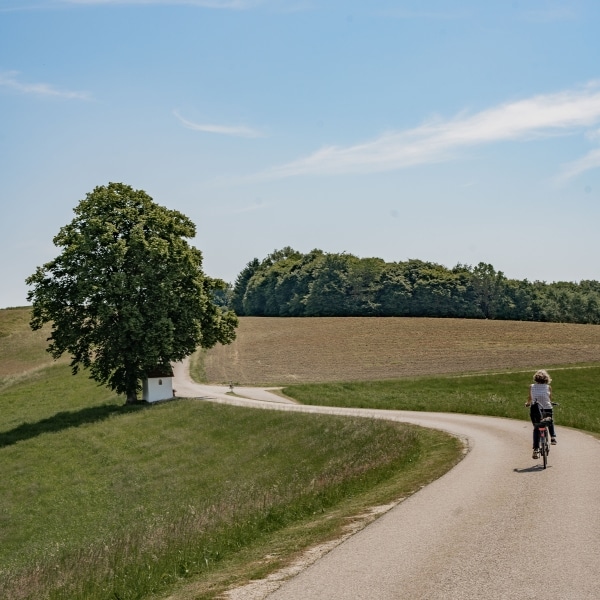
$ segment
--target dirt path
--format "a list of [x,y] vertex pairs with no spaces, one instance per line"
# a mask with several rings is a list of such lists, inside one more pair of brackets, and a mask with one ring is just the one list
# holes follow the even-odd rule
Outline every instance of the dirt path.
[[530,424],[513,420],[463,415],[305,406],[283,401],[271,391],[234,389],[235,393],[248,399],[227,395],[229,388],[213,388],[192,383],[183,364],[175,373],[178,396],[202,397],[208,400],[255,407],[329,414],[342,414],[405,421],[448,431],[467,440],[470,451],[463,461],[444,476],[395,507],[372,524],[340,543],[324,556],[286,580],[285,574],[236,590],[227,597],[233,600],[392,600],[479,600],[482,596],[499,600],[527,600],[541,596],[541,584],[553,598],[564,600],[597,600],[600,587],[600,514],[600,444],[593,436],[559,427],[559,445],[553,448],[545,471],[530,457]]

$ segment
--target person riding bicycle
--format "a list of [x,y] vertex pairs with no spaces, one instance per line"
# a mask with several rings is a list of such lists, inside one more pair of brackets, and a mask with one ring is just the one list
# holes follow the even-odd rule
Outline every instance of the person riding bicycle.
[[[533,377],[533,382],[529,388],[529,400],[526,404],[530,409],[530,417],[534,426],[533,433],[533,453],[532,458],[536,459],[539,458],[539,442],[540,436],[538,428],[535,425],[540,422],[543,418],[548,417],[552,418],[553,413],[552,394],[552,390],[550,385],[551,379],[546,370],[538,370]],[[554,423],[551,421],[548,426],[552,445],[556,445],[557,441],[555,432]]]

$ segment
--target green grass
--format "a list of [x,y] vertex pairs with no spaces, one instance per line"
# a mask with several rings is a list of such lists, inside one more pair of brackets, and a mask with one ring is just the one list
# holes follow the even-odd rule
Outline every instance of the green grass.
[[[524,406],[534,371],[495,374],[413,378],[399,380],[362,383],[313,384],[288,386],[283,390],[286,394],[302,403],[333,406],[462,413],[488,415],[529,420],[528,410]],[[561,404],[555,411],[555,418],[558,424],[600,433],[600,403],[597,396],[600,385],[600,365],[577,366],[547,368],[552,376],[553,400]]]
[[[269,537],[330,512],[354,497],[365,497],[379,486],[383,495],[369,499],[387,501],[401,493],[401,486],[390,489],[388,483],[405,470],[414,489],[415,463],[432,460],[430,448],[438,444],[442,460],[433,473],[440,474],[456,461],[460,450],[456,441],[436,433],[433,439],[417,428],[375,421],[243,409],[183,399],[158,405],[126,407],[122,400],[80,375],[73,377],[66,365],[35,370],[31,376],[14,381],[0,392],[0,461],[3,471],[0,488],[0,597],[43,599],[146,598],[160,594],[189,579],[205,579],[209,598],[216,592],[211,579],[223,578],[222,569],[231,568],[236,556],[256,546],[268,547]],[[340,532],[343,516],[333,523],[301,539],[300,546]],[[243,576],[245,566],[238,563],[222,585]],[[245,562],[257,556],[246,553]]]
[[47,326],[37,331],[32,331],[29,326],[30,314],[30,309],[26,308],[0,309],[0,391],[5,385],[9,385],[25,374],[29,374],[33,371],[53,364],[53,359],[45,350],[47,344],[46,341],[50,334],[50,330]]
[[[28,331],[28,309],[0,311],[0,514],[0,597],[13,600],[146,599],[198,600],[217,597],[227,587],[271,572],[311,545],[339,536],[350,520],[372,506],[388,503],[410,494],[449,469],[462,455],[459,441],[442,433],[382,421],[254,410],[183,399],[152,406],[124,406],[124,400],[80,374],[72,377],[67,364],[52,364],[43,350],[47,334]],[[426,378],[396,381],[287,387],[285,392],[305,403],[468,412],[527,418],[523,405],[532,373],[507,373],[500,375]],[[600,369],[597,365],[587,369],[551,370],[556,399],[563,404],[557,420],[594,431],[598,429],[597,393]]]

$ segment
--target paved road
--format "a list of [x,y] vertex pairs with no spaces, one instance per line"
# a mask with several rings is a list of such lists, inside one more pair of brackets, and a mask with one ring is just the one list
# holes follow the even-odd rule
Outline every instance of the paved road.
[[531,458],[530,425],[524,422],[466,415],[310,407],[281,402],[269,392],[235,388],[236,394],[247,396],[247,400],[224,395],[228,388],[212,388],[191,383],[183,366],[176,370],[176,386],[179,396],[202,397],[216,401],[284,410],[356,415],[405,421],[445,430],[466,439],[470,450],[464,460],[443,477],[418,492],[289,580],[258,587],[235,598],[281,600],[481,600],[527,600],[547,595],[555,600],[598,600],[600,596],[600,446],[595,437],[558,427],[559,445],[551,449],[548,469],[542,470]]

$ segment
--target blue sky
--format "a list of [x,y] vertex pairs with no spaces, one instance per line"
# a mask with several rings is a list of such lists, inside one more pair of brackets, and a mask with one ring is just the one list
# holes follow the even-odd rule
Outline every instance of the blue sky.
[[197,224],[197,237],[191,242],[203,252],[205,273],[232,282],[248,262],[288,245],[305,253],[314,248],[394,261],[416,258],[446,265],[490,263],[509,278],[549,281],[600,280],[600,34],[600,1],[586,0],[333,1],[329,0],[0,0],[0,307],[26,305],[25,277],[60,252],[51,242],[56,232],[73,218],[72,208],[98,185],[121,181],[150,194],[157,203],[183,212]]

